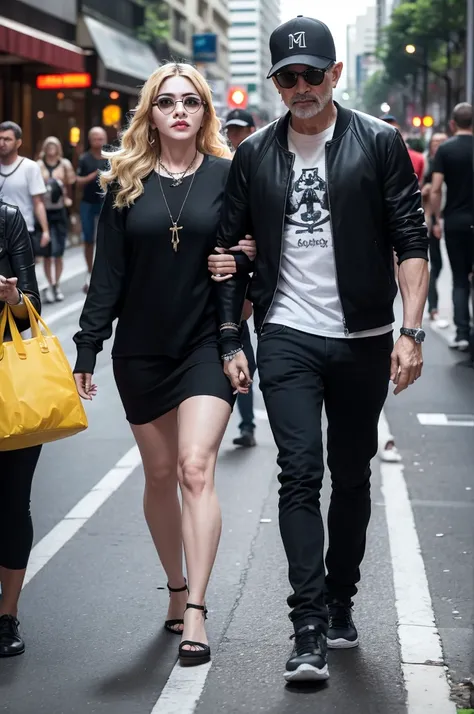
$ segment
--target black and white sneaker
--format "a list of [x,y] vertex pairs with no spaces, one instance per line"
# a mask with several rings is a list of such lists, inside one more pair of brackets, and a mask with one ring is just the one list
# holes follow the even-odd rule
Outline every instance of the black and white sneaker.
[[328,604],[329,624],[327,636],[327,647],[333,649],[348,649],[357,647],[359,643],[357,630],[352,619],[352,602],[346,603],[336,600],[334,600]]
[[319,628],[313,625],[307,625],[300,628],[292,637],[294,640],[294,645],[292,653],[286,665],[286,670],[284,675],[286,682],[300,682],[323,681],[329,679],[329,674],[327,662],[327,652],[326,637],[320,632]]

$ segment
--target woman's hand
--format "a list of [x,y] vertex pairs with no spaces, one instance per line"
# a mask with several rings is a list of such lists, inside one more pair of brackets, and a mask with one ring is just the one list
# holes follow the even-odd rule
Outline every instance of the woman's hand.
[[16,286],[18,281],[16,277],[6,279],[4,276],[0,275],[0,300],[9,304],[13,306],[19,302],[20,295],[18,290]]
[[78,393],[82,399],[87,400],[92,400],[97,392],[97,386],[94,384],[92,384],[92,375],[88,373],[74,373],[74,378],[76,386]]
[[[237,272],[236,262],[233,256],[223,248],[215,248],[219,255],[210,255],[208,258],[208,268],[212,275],[211,276],[214,281],[221,282],[228,280]],[[230,248],[230,251],[237,252],[244,252],[250,260],[254,260],[256,256],[256,245],[254,240],[250,235],[246,235],[245,238],[240,241],[238,245]]]
[[230,251],[236,252],[241,251],[245,253],[250,260],[255,260],[257,251],[256,250],[256,243],[254,239],[250,235],[246,235],[245,238],[240,240],[237,246],[231,247]]

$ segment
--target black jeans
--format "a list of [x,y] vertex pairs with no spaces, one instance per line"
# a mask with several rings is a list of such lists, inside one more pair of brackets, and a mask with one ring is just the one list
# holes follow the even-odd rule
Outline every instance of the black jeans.
[[474,259],[474,236],[471,229],[453,231],[446,228],[445,233],[446,246],[453,276],[453,291],[454,321],[456,328],[456,339],[461,340],[469,340],[470,332],[470,283],[469,276],[473,269]]
[[41,445],[29,448],[0,452],[0,566],[8,569],[19,570],[26,568],[31,550],[33,539],[33,528],[30,510],[30,500],[32,480],[41,451]]
[[[240,431],[251,432],[255,431],[255,424],[253,406],[253,387],[251,386],[248,394],[237,394],[237,403],[241,418],[239,426]],[[250,373],[253,379],[256,367],[255,357],[248,326],[246,320],[244,323],[241,337],[243,349],[249,365]]]
[[442,269],[442,258],[440,241],[430,232],[429,239],[430,275],[428,297],[428,308],[429,312],[434,311],[438,309],[438,300],[437,281]]
[[[304,624],[317,624],[326,632],[327,626],[326,596],[348,602],[357,591],[356,584],[360,579],[359,567],[365,552],[366,532],[371,513],[370,490],[370,462],[376,453],[378,444],[378,420],[387,395],[393,342],[392,334],[363,339],[333,339],[314,336],[284,326],[271,324],[265,327],[259,342],[257,358],[261,387],[278,452],[280,491],[279,517],[281,534],[289,565],[289,579],[294,592],[288,599],[291,619],[297,628]],[[328,464],[332,480],[332,492],[328,521],[329,547],[326,560],[327,578],[324,566],[324,531],[320,508],[320,492],[324,471],[321,416],[324,403],[328,421]]]

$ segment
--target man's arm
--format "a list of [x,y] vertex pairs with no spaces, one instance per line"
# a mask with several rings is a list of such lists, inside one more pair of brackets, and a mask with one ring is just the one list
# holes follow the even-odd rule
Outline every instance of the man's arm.
[[[437,171],[433,173],[430,196],[430,200],[431,210],[436,219],[436,223],[440,228],[442,197],[442,189],[444,181],[444,174]],[[435,232],[435,236],[439,238],[442,236],[440,230],[438,236]]]
[[[407,150],[398,132],[388,151],[385,167],[384,195],[390,235],[399,263],[399,282],[403,303],[404,320],[402,325],[407,328],[421,328],[423,313],[427,296],[429,279],[428,266],[428,236],[421,199],[421,192]],[[421,345],[416,343],[412,337],[401,336],[397,341],[392,354],[390,379],[396,384],[395,394],[399,393],[412,384],[421,374],[423,362]]]
[[[250,147],[244,143],[235,153],[229,173],[221,211],[221,219],[217,238],[218,247],[228,250],[233,246],[237,245],[240,239],[247,234],[252,234],[249,205],[249,188],[248,181],[250,174]],[[253,268],[252,261],[248,260],[245,254],[235,254],[236,263],[242,262],[241,269],[228,280],[224,282],[217,283],[215,287],[221,335],[221,349],[223,354],[227,354],[241,348],[239,328],[249,281],[249,274]]]
[[34,212],[42,231],[42,237],[39,245],[43,248],[48,244],[50,240],[46,209],[44,203],[42,195],[37,195],[32,197]]

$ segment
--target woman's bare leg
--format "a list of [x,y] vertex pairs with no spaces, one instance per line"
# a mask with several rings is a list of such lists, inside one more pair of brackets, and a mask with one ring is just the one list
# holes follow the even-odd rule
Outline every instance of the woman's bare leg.
[[[218,450],[231,413],[231,407],[223,400],[209,396],[197,396],[187,400],[180,405],[178,412],[178,450],[179,478],[183,501],[182,524],[184,545],[190,592],[188,602],[198,605],[204,605],[207,586],[216,555],[221,531],[221,514],[214,483],[214,473]],[[204,619],[200,611],[192,609],[186,611],[183,639],[200,642],[207,644]]]
[[[177,412],[174,410],[146,425],[132,425],[132,430],[141,454],[145,475],[144,507],[145,518],[161,562],[167,576],[170,587],[179,588],[184,585],[181,519],[181,510],[177,490],[178,435],[177,422]],[[187,592],[171,594],[167,619],[182,619],[187,597]],[[182,626],[178,625],[174,628],[181,632]]]

